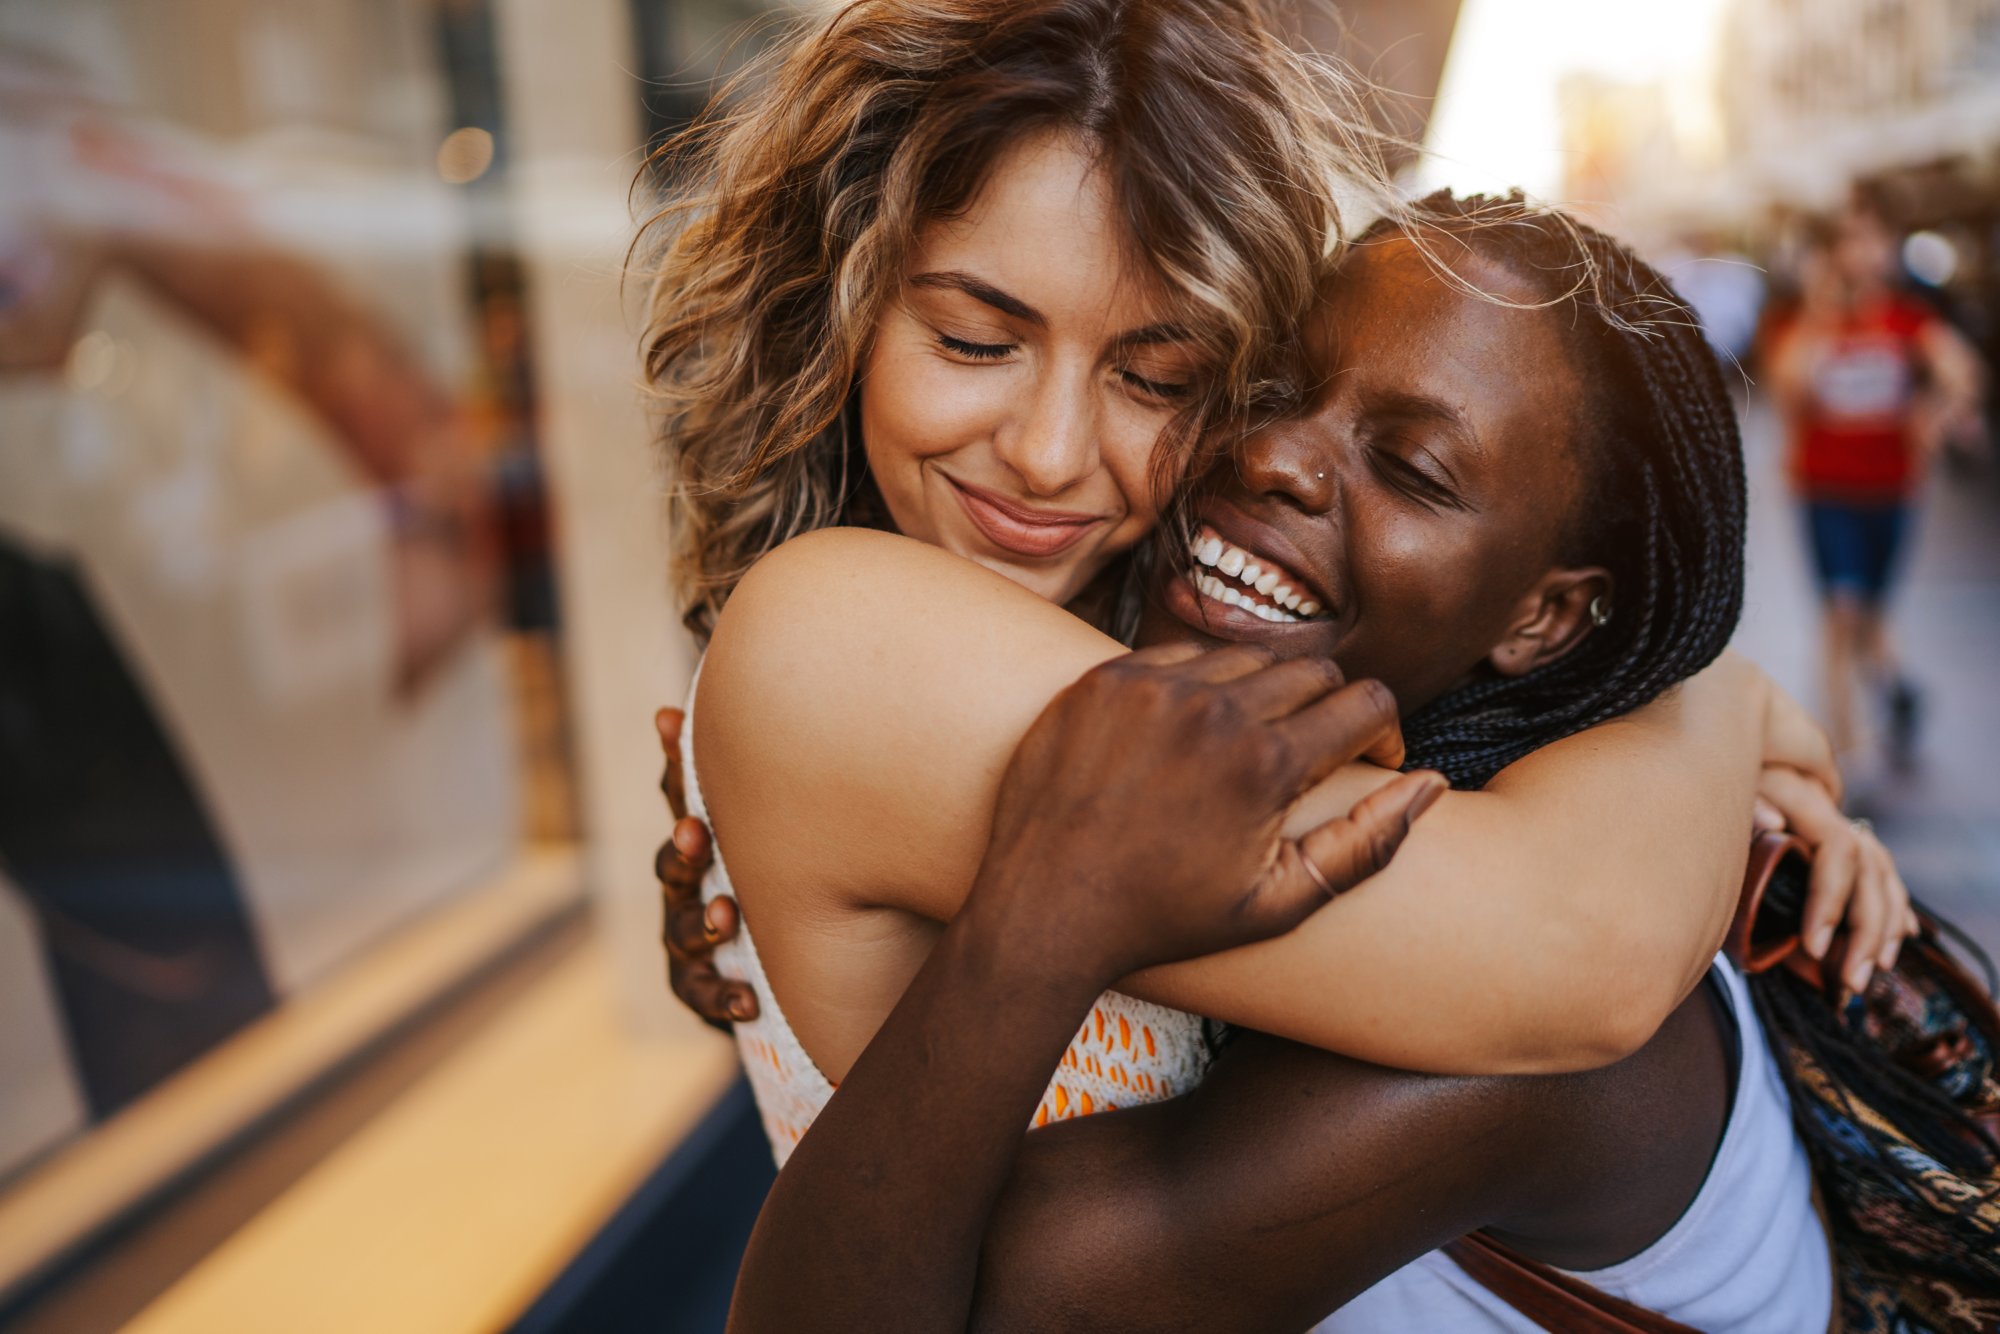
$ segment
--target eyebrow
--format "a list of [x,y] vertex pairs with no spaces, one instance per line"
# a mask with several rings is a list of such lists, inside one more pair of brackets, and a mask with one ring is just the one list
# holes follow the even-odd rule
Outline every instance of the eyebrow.
[[[1044,329],[1048,326],[1047,318],[1037,309],[1016,297],[969,273],[955,270],[922,273],[909,278],[910,285],[938,290],[958,291],[996,310]],[[1156,323],[1119,335],[1116,342],[1127,347],[1152,346],[1183,341],[1190,337],[1185,329],[1170,323]]]
[[909,280],[911,285],[941,290],[955,290],[1015,318],[1046,328],[1047,320],[1038,310],[1013,296],[970,274],[960,271],[918,273]]

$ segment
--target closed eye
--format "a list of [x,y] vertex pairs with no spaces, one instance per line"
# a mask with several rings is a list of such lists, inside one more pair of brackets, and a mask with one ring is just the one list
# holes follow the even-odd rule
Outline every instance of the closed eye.
[[1373,455],[1374,465],[1378,473],[1387,484],[1423,503],[1455,509],[1466,509],[1464,502],[1454,491],[1395,453],[1387,450],[1376,450]]
[[1185,396],[1192,387],[1189,383],[1151,380],[1128,370],[1121,370],[1119,374],[1126,384],[1149,396],[1165,400],[1174,400]]
[[1015,344],[988,344],[962,340],[939,332],[937,338],[938,344],[951,353],[973,360],[991,361],[1003,359],[1015,349]]

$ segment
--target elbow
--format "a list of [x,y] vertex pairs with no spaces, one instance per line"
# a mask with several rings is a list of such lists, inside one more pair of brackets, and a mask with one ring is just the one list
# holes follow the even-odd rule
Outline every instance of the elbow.
[[1650,1042],[1684,997],[1689,985],[1659,942],[1628,938],[1613,941],[1597,938],[1586,956],[1571,959],[1564,976],[1548,994],[1557,1002],[1544,1015],[1540,1030],[1519,1058],[1517,1074],[1559,1074],[1586,1071],[1613,1065],[1633,1055]]
[[1569,1051],[1564,1054],[1562,1072],[1588,1071],[1615,1064],[1635,1054],[1650,1042],[1672,1012],[1677,1002],[1670,1003],[1660,996],[1635,989],[1634,994],[1621,997],[1587,1022],[1576,1035]]

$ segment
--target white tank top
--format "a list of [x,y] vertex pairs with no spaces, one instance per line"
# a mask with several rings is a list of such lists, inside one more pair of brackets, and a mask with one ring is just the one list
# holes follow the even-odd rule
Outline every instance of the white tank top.
[[[1810,1167],[1792,1124],[1786,1091],[1740,974],[1720,958],[1715,966],[1737,1022],[1739,1056],[1736,1093],[1723,1138],[1702,1188],[1681,1218],[1657,1242],[1619,1265],[1575,1275],[1599,1289],[1695,1328],[1729,1334],[1825,1334],[1831,1317],[1833,1282],[1827,1238],[1812,1204]],[[1441,1252],[1431,1252],[1376,1283],[1317,1327],[1318,1334],[1404,1334],[1410,1331],[1503,1331],[1507,1334],[1538,1334],[1541,1328],[1469,1277]]]
[[[1101,997],[1067,1051],[1032,1120],[1034,1125],[1167,1098],[1194,1087],[1211,1061],[1200,1018],[1109,991]],[[734,1026],[739,1052],[776,1160],[781,1167],[833,1093],[833,1085],[807,1055],[775,998],[755,946],[748,911],[740,911],[740,934],[716,950],[715,963],[722,975],[750,984],[759,1002],[759,1018]],[[699,667],[690,686],[681,746],[688,811],[713,827],[701,790],[693,745]],[[734,897],[719,838],[714,840],[714,860],[703,884],[703,902],[725,894]]]

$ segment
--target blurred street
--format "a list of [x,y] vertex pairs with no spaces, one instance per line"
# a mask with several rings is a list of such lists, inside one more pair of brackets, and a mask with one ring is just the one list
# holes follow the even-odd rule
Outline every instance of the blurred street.
[[[1869,754],[1850,767],[1851,807],[1871,819],[1896,855],[1913,893],[1963,927],[1991,952],[2000,955],[2000,735],[2000,701],[1995,664],[2000,662],[2000,480],[1990,465],[1982,472],[1942,470],[1931,482],[1910,561],[1895,597],[1894,629],[1909,673],[1925,690],[1925,715],[1917,770],[1899,775]],[[1762,399],[1753,397],[1745,423],[1751,499],[1746,607],[1736,643],[1811,708],[1821,697],[1817,666],[1818,612],[1800,521],[1781,472],[1781,438],[1776,419]],[[1880,711],[1869,720],[1880,730]]]

